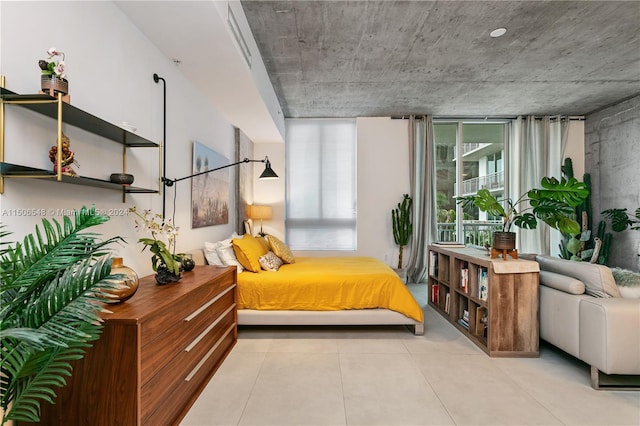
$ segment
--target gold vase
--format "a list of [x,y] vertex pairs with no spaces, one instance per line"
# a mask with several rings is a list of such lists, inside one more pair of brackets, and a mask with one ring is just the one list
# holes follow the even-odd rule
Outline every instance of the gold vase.
[[137,291],[139,282],[139,278],[136,272],[129,267],[124,265],[122,257],[115,257],[112,261],[111,274],[120,274],[120,283],[121,285],[119,289],[105,291],[114,296],[104,300],[108,303],[120,303],[125,301],[132,297]]

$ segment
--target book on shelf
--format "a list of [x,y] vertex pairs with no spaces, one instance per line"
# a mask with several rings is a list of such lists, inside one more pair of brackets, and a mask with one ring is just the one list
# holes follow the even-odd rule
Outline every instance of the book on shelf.
[[431,299],[432,303],[437,304],[438,302],[438,284],[433,284],[431,288]]
[[460,288],[462,292],[467,293],[468,293],[469,271],[468,264],[467,260],[462,262],[460,277]]
[[484,301],[488,299],[489,282],[488,281],[488,270],[484,267],[480,267],[478,270],[478,298]]
[[447,313],[448,315],[450,308],[450,294],[451,293],[447,292],[445,298],[445,308],[444,306],[445,313]]
[[462,318],[461,318],[457,320],[458,324],[459,324],[465,328],[468,329],[469,327],[468,321],[466,321]]
[[429,266],[429,275],[435,277],[437,277],[438,273],[438,253],[436,252],[432,252],[430,253]]
[[466,248],[465,244],[455,241],[440,241],[432,243],[432,245],[439,247],[458,248]]

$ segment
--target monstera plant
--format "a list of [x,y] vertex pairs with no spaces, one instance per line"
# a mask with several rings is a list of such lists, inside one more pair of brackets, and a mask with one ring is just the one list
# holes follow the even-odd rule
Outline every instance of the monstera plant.
[[622,232],[628,228],[632,230],[640,230],[640,207],[636,209],[634,214],[628,213],[626,208],[622,209],[619,208],[609,209],[602,212],[603,215],[611,220],[612,225],[612,229],[617,232]]
[[[95,208],[83,208],[75,212],[73,220],[65,215],[62,221],[42,219],[42,228],[36,226],[35,233],[27,235],[22,242],[0,246],[0,407],[3,413],[2,425],[11,420],[33,422],[39,421],[40,404],[44,401],[52,403],[55,396],[54,388],[64,386],[66,378],[72,374],[70,361],[80,359],[91,342],[99,338],[102,326],[99,313],[102,309],[100,301],[110,297],[108,291],[119,290],[117,275],[111,275],[111,258],[106,246],[121,239],[117,237],[101,241],[96,233],[84,232],[89,228],[106,222],[110,217],[96,213]],[[4,241],[9,232],[2,230],[0,237]]]
[[514,201],[511,199],[499,200],[486,189],[479,190],[477,194],[473,195],[458,197],[457,201],[464,207],[472,205],[493,216],[501,217],[503,222],[502,232],[509,233],[514,225],[524,229],[536,229],[539,219],[553,228],[558,229],[563,232],[572,235],[580,233],[580,226],[574,217],[574,207],[580,204],[590,194],[584,183],[580,182],[574,178],[567,179],[563,178],[559,181],[552,177],[543,177],[539,188],[531,189]]

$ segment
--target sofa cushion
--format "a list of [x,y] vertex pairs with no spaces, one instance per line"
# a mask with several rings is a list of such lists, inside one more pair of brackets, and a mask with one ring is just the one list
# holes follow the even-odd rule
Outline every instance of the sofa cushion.
[[540,273],[540,284],[571,294],[579,295],[585,293],[585,284],[581,281],[572,277],[552,272],[541,270]]
[[586,294],[596,297],[621,297],[610,269],[603,265],[581,262],[571,261],[549,256],[538,255],[536,258],[540,266],[541,270],[560,274],[575,278],[581,281],[585,284],[585,290]]
[[634,272],[629,270],[613,267],[611,270],[617,286],[623,298],[640,298],[640,273]]

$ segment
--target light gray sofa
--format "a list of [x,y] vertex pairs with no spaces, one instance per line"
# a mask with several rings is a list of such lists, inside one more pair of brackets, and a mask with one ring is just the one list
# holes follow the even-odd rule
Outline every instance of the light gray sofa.
[[625,298],[621,297],[610,269],[602,265],[570,261],[552,257],[537,255],[536,259],[540,266],[540,338],[563,350],[591,366],[591,384],[596,389],[608,388],[637,390],[640,386],[640,299]]

